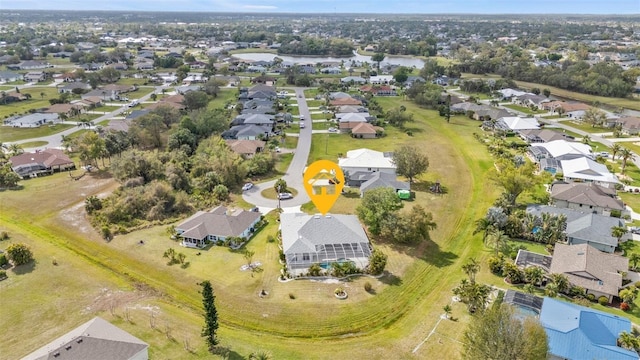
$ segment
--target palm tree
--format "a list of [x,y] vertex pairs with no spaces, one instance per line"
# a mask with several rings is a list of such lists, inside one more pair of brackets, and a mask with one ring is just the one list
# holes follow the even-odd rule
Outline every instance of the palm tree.
[[549,297],[556,297],[558,293],[558,287],[555,283],[551,282],[552,283],[548,283],[545,288],[545,295]]
[[585,144],[589,144],[591,139],[589,135],[584,135],[582,139],[582,143]]
[[251,353],[249,356],[249,360],[269,360],[271,359],[271,355],[263,351],[257,351],[259,352]]
[[640,260],[640,254],[638,253],[631,253],[629,256],[629,261],[632,265],[632,268],[635,269],[637,265],[637,264]]
[[42,92],[40,93],[41,99],[43,99],[45,95],[44,92]]
[[535,286],[531,284],[525,284],[523,288],[524,291],[529,294],[534,294],[535,292]]
[[489,219],[485,217],[481,218],[476,221],[476,227],[473,233],[474,235],[480,232],[484,233],[483,234],[483,242],[486,242],[487,238],[489,235],[493,230],[494,229],[493,224],[490,219]]
[[471,284],[475,284],[475,275],[479,272],[480,268],[480,264],[477,262],[475,258],[471,258],[467,263],[462,266],[462,269],[469,278],[469,280]]
[[640,342],[639,342],[637,337],[636,337],[632,334],[625,331],[621,332],[617,341],[620,346],[627,349],[633,350],[639,347],[640,346]]
[[616,155],[622,150],[622,149],[621,145],[617,143],[614,143],[611,148],[612,156],[612,160],[616,161],[615,160]]
[[542,282],[544,278],[544,270],[541,268],[536,266],[532,266],[525,269],[525,277],[526,281],[536,286],[539,286]]
[[626,303],[630,305],[632,304],[636,297],[636,292],[628,288],[624,289],[620,290],[619,295],[620,298]]
[[452,310],[451,306],[447,304],[447,305],[444,306],[443,309],[445,313],[445,317],[448,319],[449,319],[452,312]]
[[617,238],[618,243],[619,243],[621,239],[627,232],[626,228],[621,226],[615,226],[611,228],[611,235],[616,238]]
[[504,249],[510,239],[508,235],[504,231],[500,230],[495,230],[487,237],[486,246],[493,247],[495,251],[496,256],[500,250]]
[[624,174],[626,169],[627,161],[634,158],[634,154],[629,149],[625,148],[624,148],[620,151],[620,157],[622,161],[621,169],[621,173]]
[[558,292],[565,293],[569,290],[570,284],[566,275],[558,273],[553,273],[555,274],[551,274],[551,283],[553,283],[556,287]]
[[9,151],[12,156],[18,155],[24,153],[24,151],[20,145],[15,143],[9,146]]
[[281,178],[282,179],[278,179],[274,185],[274,188],[276,192],[276,194],[278,198],[278,209],[282,208],[281,207],[281,200],[279,194],[285,192],[287,188],[287,184],[285,180]]

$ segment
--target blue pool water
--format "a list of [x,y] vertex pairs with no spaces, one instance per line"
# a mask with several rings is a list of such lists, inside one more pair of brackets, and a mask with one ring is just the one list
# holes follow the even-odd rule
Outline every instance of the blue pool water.
[[537,310],[524,306],[516,304],[511,304],[513,305],[515,310],[515,314],[514,315],[520,318],[531,317],[531,316],[535,317],[539,317],[539,313]]

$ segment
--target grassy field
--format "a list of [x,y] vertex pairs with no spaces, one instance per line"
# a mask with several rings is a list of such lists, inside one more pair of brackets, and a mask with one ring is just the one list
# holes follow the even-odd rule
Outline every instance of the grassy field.
[[636,110],[640,110],[640,100],[629,98],[613,98],[580,93],[540,84],[520,81],[516,81],[517,85],[522,88],[529,89],[536,87],[541,89],[546,88],[550,90],[552,95],[568,99],[576,100],[584,102],[588,104],[598,103],[612,107],[621,107]]
[[11,142],[21,140],[41,137],[50,135],[61,132],[74,126],[73,125],[65,124],[56,124],[54,125],[47,125],[36,128],[18,128],[6,126],[0,127],[0,142]]
[[0,106],[0,118],[4,118],[11,115],[18,114],[24,114],[33,109],[45,108],[51,106],[48,99],[58,98],[59,95],[56,88],[48,87],[30,87],[21,90],[21,94],[29,94],[33,97],[31,99]]
[[590,133],[596,133],[611,132],[611,129],[608,129],[600,127],[594,127],[581,121],[576,121],[572,120],[570,121],[563,121],[563,124],[570,126],[573,128],[581,130]]
[[[232,348],[232,358],[239,359],[258,349],[268,350],[276,358],[324,359],[342,352],[355,359],[423,359],[437,353],[440,358],[458,358],[461,338],[468,317],[460,304],[454,304],[454,314],[460,322],[441,322],[436,334],[413,352],[438,322],[442,307],[451,302],[451,288],[465,276],[459,267],[470,257],[484,258],[487,254],[477,235],[472,237],[473,221],[482,215],[497,195],[497,190],[485,177],[493,162],[482,144],[472,138],[478,123],[461,117],[453,117],[449,125],[432,111],[420,109],[409,102],[402,102],[417,120],[409,125],[414,134],[413,138],[396,129],[387,129],[388,137],[376,140],[356,140],[337,134],[329,135],[330,154],[324,154],[324,141],[312,141],[311,161],[320,158],[336,159],[337,153],[365,146],[372,149],[391,150],[402,144],[413,144],[430,156],[430,169],[414,183],[416,198],[404,206],[422,205],[432,212],[438,225],[430,240],[415,248],[383,243],[374,244],[389,255],[386,275],[381,278],[357,278],[341,283],[350,295],[346,301],[337,301],[332,294],[337,284],[303,281],[278,283],[277,244],[268,242],[267,237],[276,233],[277,221],[269,216],[269,223],[246,247],[255,252],[254,261],[262,262],[264,271],[253,276],[238,269],[246,262],[241,254],[220,246],[200,251],[181,248],[167,236],[163,225],[119,236],[106,244],[87,223],[83,210],[83,200],[88,195],[109,192],[117,183],[97,173],[72,182],[65,173],[23,182],[24,190],[0,192],[0,227],[10,232],[15,241],[24,241],[33,246],[37,262],[33,268],[23,270],[0,283],[0,296],[8,300],[0,313],[0,326],[12,329],[10,335],[0,338],[0,348],[16,349],[16,354],[0,353],[0,359],[19,357],[95,315],[101,315],[151,344],[151,357],[156,358],[210,358],[199,335],[202,322],[197,282],[205,279],[212,280],[221,323],[220,336],[222,344]],[[189,267],[167,266],[161,254],[171,246],[187,256]],[[436,180],[443,184],[447,193],[438,195],[424,191],[429,183]],[[353,209],[359,201],[356,196],[345,197],[344,212]],[[399,106],[399,99],[379,99],[384,107]],[[196,354],[185,353],[183,342],[187,339]],[[362,287],[369,281],[375,291],[369,294]],[[265,299],[256,296],[262,288],[270,293]],[[156,327],[150,328],[151,311],[155,314]],[[33,333],[34,322],[43,330]],[[63,192],[51,192],[51,188],[65,188]],[[59,259],[59,265],[53,265],[53,258]],[[130,314],[131,322],[126,320],[125,312]]]
[[507,108],[522,112],[531,115],[547,113],[547,111],[541,110],[531,110],[530,108],[517,105],[513,104],[504,104],[503,106]]

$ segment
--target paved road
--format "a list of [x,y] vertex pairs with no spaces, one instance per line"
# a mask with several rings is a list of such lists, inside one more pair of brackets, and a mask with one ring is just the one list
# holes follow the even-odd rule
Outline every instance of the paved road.
[[[66,136],[71,134],[80,130],[86,129],[86,127],[74,127],[55,134],[43,137],[26,139],[13,142],[7,142],[7,144],[11,144],[15,143],[18,144],[36,141],[46,141],[48,144],[37,148],[59,148],[62,146],[62,135]],[[119,104],[123,106],[118,109],[99,117],[91,121],[96,123],[113,118],[125,111],[130,109],[124,104]],[[163,87],[162,86],[158,86],[150,93],[141,97],[138,101],[142,102],[150,98],[151,94],[156,93],[160,93]],[[36,148],[25,148],[24,151],[34,151]]]
[[[284,177],[283,177],[289,187],[297,189],[298,194],[292,199],[280,201],[283,208],[294,208],[311,201],[303,187],[303,171],[307,164],[311,146],[312,128],[310,120],[311,118],[304,94],[304,88],[294,88],[300,114],[305,117],[305,122],[309,125],[300,130],[297,147],[294,153],[293,159]],[[278,204],[278,200],[267,199],[261,196],[261,192],[266,189],[273,188],[275,180],[257,184],[250,190],[243,193],[244,200],[265,210],[277,208]]]

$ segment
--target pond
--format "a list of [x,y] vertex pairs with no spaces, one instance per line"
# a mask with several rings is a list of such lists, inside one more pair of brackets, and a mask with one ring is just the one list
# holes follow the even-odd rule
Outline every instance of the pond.
[[[295,64],[308,63],[335,62],[344,61],[346,67],[350,65],[350,61],[374,63],[369,56],[361,55],[354,52],[351,57],[310,56],[301,56],[281,55],[269,53],[244,53],[234,54],[233,57],[244,60],[261,61],[271,61],[276,57],[281,58],[283,61],[297,63]],[[415,66],[416,68],[421,69],[424,65],[424,61],[418,58],[407,56],[386,56],[381,65],[387,64],[411,67]]]

